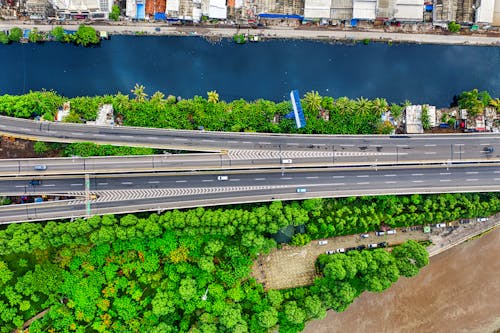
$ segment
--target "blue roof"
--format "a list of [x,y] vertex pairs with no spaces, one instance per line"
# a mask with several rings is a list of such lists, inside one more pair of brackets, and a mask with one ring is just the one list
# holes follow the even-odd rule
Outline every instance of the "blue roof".
[[154,19],[157,20],[166,20],[166,14],[161,12],[156,13],[154,15]]
[[299,95],[298,90],[292,90],[290,93],[290,97],[292,102],[293,110],[293,114],[296,122],[296,126],[297,128],[301,128],[306,126],[306,122],[305,118],[301,104]]
[[139,19],[145,19],[145,8],[144,4],[137,4],[137,13],[136,18]]
[[29,29],[24,29],[23,32],[23,38],[29,38],[29,34],[31,30]]
[[281,14],[265,13],[261,13],[257,15],[261,18],[280,19],[298,19],[303,20],[304,18],[305,17],[300,15],[294,14]]

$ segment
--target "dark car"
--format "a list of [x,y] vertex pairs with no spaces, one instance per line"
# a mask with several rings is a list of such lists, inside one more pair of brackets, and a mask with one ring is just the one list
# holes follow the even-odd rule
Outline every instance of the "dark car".
[[356,248],[354,247],[348,247],[350,248],[346,248],[346,252],[354,250],[356,250]]
[[358,245],[356,249],[358,250],[362,250],[366,249],[366,246],[364,245],[360,245],[359,247]]
[[382,243],[378,243],[378,247],[387,247],[388,245],[388,243],[386,242],[380,242]]
[[40,185],[40,180],[31,180],[30,182],[29,180],[29,185],[32,186]]
[[488,154],[490,154],[494,152],[495,150],[495,148],[490,146],[487,146],[483,148],[483,151]]

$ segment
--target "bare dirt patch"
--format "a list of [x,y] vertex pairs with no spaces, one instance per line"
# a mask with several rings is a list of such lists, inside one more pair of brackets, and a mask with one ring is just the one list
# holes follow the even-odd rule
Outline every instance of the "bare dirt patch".
[[500,228],[497,228],[481,237],[459,245],[430,259],[430,264],[422,270],[418,276],[411,279],[402,278],[388,290],[380,294],[365,292],[343,314],[330,311],[324,320],[311,322],[303,332],[310,333],[358,332],[389,332],[393,333],[420,332],[446,333],[453,332],[493,332],[500,328]]
[[327,239],[328,245],[319,245],[317,240],[310,243],[309,245],[301,247],[285,246],[281,249],[276,249],[266,256],[261,256],[254,264],[252,268],[252,274],[258,282],[262,283],[266,289],[283,289],[308,285],[312,284],[316,275],[315,268],[315,262],[318,256],[328,250],[334,250],[341,248],[356,247],[360,245],[367,245],[371,243],[388,242],[389,246],[399,244],[409,239],[421,241],[429,239],[429,235],[425,234],[421,231],[413,231],[403,232],[399,228],[396,235],[375,236],[375,233],[370,233],[370,237],[366,239],[361,239],[359,235],[351,235]]
[[60,156],[60,152],[56,150],[49,150],[46,154],[40,155],[35,153],[34,148],[35,141],[31,141],[22,139],[18,139],[3,135],[5,136],[1,136],[0,145],[0,159],[30,158],[47,157],[56,157]]

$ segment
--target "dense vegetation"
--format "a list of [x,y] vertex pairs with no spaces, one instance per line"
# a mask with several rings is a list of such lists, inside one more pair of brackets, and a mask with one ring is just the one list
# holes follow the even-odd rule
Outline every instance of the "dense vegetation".
[[[81,24],[75,33],[68,33],[60,26],[56,26],[48,33],[39,31],[36,27],[31,30],[28,35],[28,41],[35,43],[52,39],[60,42],[71,43],[78,45],[86,46],[99,43],[100,39],[96,31],[93,27],[82,25]],[[7,35],[4,31],[0,31],[0,43],[7,44],[11,42],[20,42],[23,37],[23,30],[18,27],[12,27]]]
[[60,156],[64,157],[81,156],[79,157],[100,156],[114,156],[137,155],[151,155],[160,153],[160,150],[152,148],[105,145],[99,145],[89,142],[80,142],[67,144],[63,143],[49,143],[37,141],[34,145],[34,152],[40,155],[49,154],[53,155],[54,152],[59,152]]
[[382,223],[392,226],[433,223],[455,218],[488,215],[500,211],[500,194],[450,194],[422,196],[373,198],[319,199],[287,203],[275,202],[267,205],[171,211],[162,214],[91,217],[70,222],[60,222],[12,224],[0,231],[0,332],[8,332],[41,311],[50,308],[48,314],[31,325],[30,332],[265,332],[278,325],[280,332],[298,332],[307,320],[323,317],[326,309],[344,310],[363,290],[380,291],[390,286],[400,275],[413,276],[427,261],[426,255],[419,246],[411,242],[388,253],[380,250],[359,252],[319,259],[320,276],[313,286],[280,291],[266,291],[249,276],[252,260],[259,253],[265,253],[277,245],[270,236],[288,226],[305,225],[308,237],[315,238],[378,229]]

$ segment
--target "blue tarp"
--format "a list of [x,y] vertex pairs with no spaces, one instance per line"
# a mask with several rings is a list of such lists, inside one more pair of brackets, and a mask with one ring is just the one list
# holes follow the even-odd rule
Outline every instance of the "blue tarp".
[[262,13],[257,15],[261,18],[276,19],[298,19],[303,20],[304,18],[305,17],[300,15],[294,14],[278,14],[266,13]]
[[353,26],[353,27],[357,26],[358,20],[356,19],[351,19],[351,26]]
[[428,12],[432,12],[433,8],[433,5],[431,4],[427,5],[425,5],[425,10]]
[[164,13],[155,13],[154,18],[156,20],[166,20],[166,14]]
[[25,39],[29,38],[30,29],[24,29],[23,32],[23,38],[27,38]]
[[137,11],[136,18],[139,19],[144,20],[145,18],[145,8],[144,4],[137,4]]
[[64,30],[64,32],[65,34],[74,35],[76,32],[77,31],[71,30]]

